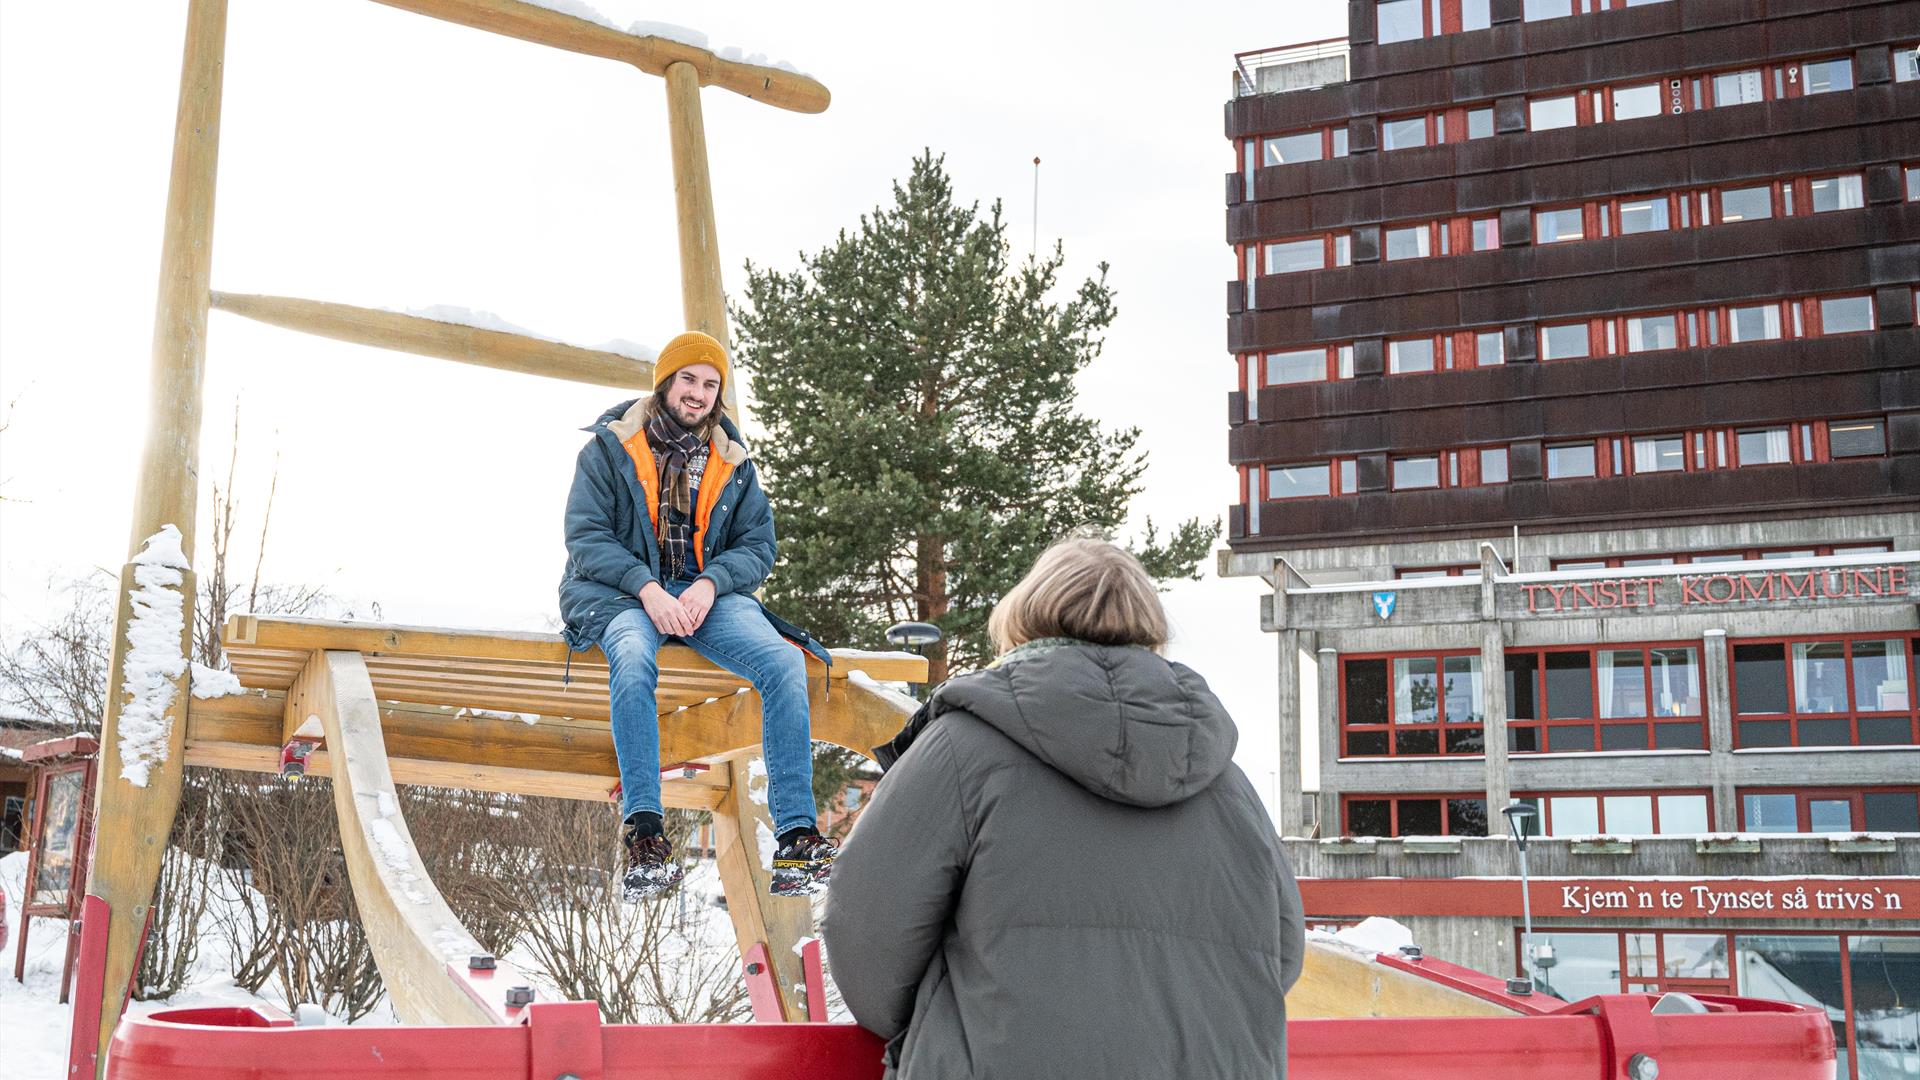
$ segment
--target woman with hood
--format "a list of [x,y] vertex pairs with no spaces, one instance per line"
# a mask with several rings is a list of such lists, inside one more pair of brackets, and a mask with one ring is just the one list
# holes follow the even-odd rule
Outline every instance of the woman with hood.
[[902,1080],[929,1078],[1281,1078],[1285,1072],[1285,993],[1299,975],[1304,945],[1299,895],[1267,814],[1246,776],[1231,761],[1237,730],[1200,675],[1159,655],[1169,630],[1154,584],[1130,553],[1102,541],[1073,538],[1053,545],[994,609],[988,628],[1000,656],[990,668],[945,682],[879,757],[888,770],[838,860],[822,930],[834,978],[856,1020],[886,1040],[887,1075]]

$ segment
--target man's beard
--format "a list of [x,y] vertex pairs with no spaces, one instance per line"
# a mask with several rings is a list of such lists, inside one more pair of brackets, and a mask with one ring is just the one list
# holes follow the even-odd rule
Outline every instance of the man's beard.
[[712,405],[696,414],[691,414],[685,406],[669,401],[667,405],[667,410],[672,419],[683,428],[689,431],[695,431],[710,417],[717,406]]

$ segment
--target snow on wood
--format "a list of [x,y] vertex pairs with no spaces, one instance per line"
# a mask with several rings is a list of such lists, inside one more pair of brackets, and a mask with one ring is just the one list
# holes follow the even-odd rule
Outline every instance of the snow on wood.
[[119,747],[122,764],[121,777],[136,786],[146,787],[151,769],[167,759],[172,723],[168,711],[174,704],[176,681],[189,669],[182,642],[185,626],[185,601],[181,588],[189,564],[182,550],[182,535],[175,525],[168,524],[144,542],[142,551],[133,557],[134,586],[130,594],[132,613],[127,629],[128,650],[125,656],[121,691],[126,698],[119,717]]
[[1307,939],[1358,953],[1370,959],[1376,955],[1397,953],[1401,948],[1414,944],[1412,933],[1408,928],[1392,919],[1372,915],[1354,926],[1330,933],[1322,930],[1310,930]]
[[905,691],[905,684],[880,682],[863,671],[853,670],[848,673],[848,682],[881,696],[906,712],[913,713],[919,710],[921,703]]
[[756,837],[760,860],[763,869],[771,874],[773,867],[774,855],[777,849],[776,839],[767,823],[763,821],[756,821]]
[[763,806],[768,805],[768,772],[763,759],[755,756],[749,763],[748,795],[754,802]]
[[423,308],[406,309],[400,313],[439,322],[516,335],[522,337],[611,353],[647,363],[657,360],[657,350],[623,338],[617,338],[595,345],[567,341],[515,324],[492,312],[453,305],[433,305]]
[[635,37],[655,37],[711,52],[726,61],[773,68],[796,74],[806,74],[786,60],[770,60],[765,53],[747,53],[737,46],[712,46],[708,35],[702,31],[670,23],[646,20],[635,21],[623,30],[612,19],[580,0],[524,0],[530,4],[622,32]]
[[244,688],[238,679],[230,670],[213,668],[194,661],[191,666],[191,691],[194,698],[204,700],[244,694]]

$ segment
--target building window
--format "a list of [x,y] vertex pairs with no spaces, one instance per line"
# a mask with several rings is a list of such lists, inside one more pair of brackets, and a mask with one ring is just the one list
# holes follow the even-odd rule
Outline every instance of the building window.
[[1763,73],[1759,68],[1719,74],[1712,78],[1713,102],[1716,107],[1757,102],[1764,100],[1764,86]]
[[1482,448],[1479,452],[1480,479],[1482,484],[1507,483],[1509,478],[1508,465],[1509,457],[1507,447]]
[[1861,177],[1857,175],[1845,175],[1812,180],[1809,185],[1812,210],[1817,213],[1862,208],[1864,204]]
[[1870,456],[1883,456],[1886,452],[1885,421],[1878,419],[1850,421],[1835,421],[1827,423],[1829,451],[1829,457],[1834,459]]
[[1321,160],[1326,156],[1325,137],[1323,132],[1318,130],[1287,135],[1263,138],[1264,155],[1262,164],[1269,166]]
[[1632,470],[1635,474],[1677,471],[1686,470],[1686,449],[1684,436],[1678,435],[1638,437],[1632,440]]
[[1571,650],[1508,651],[1509,749],[1519,753],[1705,748],[1698,650],[1690,646],[1634,645]]
[[1619,232],[1624,235],[1669,230],[1669,207],[1667,197],[1661,196],[1620,202],[1619,208]]
[[1920,166],[1910,166],[1905,169],[1906,197],[1909,201],[1920,201]]
[[[1737,745],[1742,748],[1793,746],[1901,745],[1914,743],[1914,704],[1910,674],[1911,650],[1907,637],[1865,636],[1789,641],[1742,641],[1731,648]],[[1840,579],[1815,570],[1807,575],[1808,588],[1830,588]]]
[[1817,788],[1805,789],[1742,789],[1740,797],[1743,831],[1779,833],[1855,833],[1859,832],[1920,833],[1920,789],[1894,787],[1874,789]]
[[1311,348],[1264,354],[1264,384],[1270,386],[1348,378],[1353,378],[1351,345],[1319,346]]
[[1487,836],[1487,812],[1484,798],[1448,795],[1383,797],[1349,796],[1342,799],[1345,816],[1344,835],[1385,837],[1462,836]]
[[1421,258],[1431,255],[1431,226],[1422,225],[1385,229],[1385,258],[1390,261],[1402,259]]
[[1579,122],[1575,95],[1561,97],[1534,99],[1529,102],[1529,131],[1541,131],[1574,126]]
[[1345,740],[1344,757],[1470,755],[1483,753],[1480,663],[1478,653],[1457,653],[1356,657],[1343,659],[1342,718]]
[[1687,835],[1711,832],[1709,798],[1706,792],[1645,791],[1635,792],[1529,793],[1515,796],[1514,802],[1534,806],[1538,814],[1528,834],[1558,837],[1606,835],[1616,836]]
[[1547,461],[1546,475],[1548,479],[1593,477],[1597,475],[1595,452],[1595,444],[1591,442],[1553,445],[1546,447]]
[[1814,94],[1854,89],[1851,58],[1838,58],[1808,62],[1800,65],[1804,94]]
[[1780,304],[1776,303],[1763,305],[1732,308],[1729,313],[1729,339],[1732,344],[1777,339],[1782,336]]
[[1440,487],[1439,459],[1435,456],[1410,457],[1392,460],[1393,489],[1405,490]]
[[1718,221],[1724,223],[1771,218],[1772,214],[1772,185],[1724,190],[1719,193],[1720,210]]
[[1387,44],[1420,38],[1425,35],[1424,18],[1425,0],[1386,0],[1376,5],[1376,39],[1379,44]]
[[1433,340],[1429,338],[1395,340],[1389,343],[1389,372],[1393,374],[1404,374],[1430,372],[1436,370]]
[[1590,340],[1587,323],[1575,323],[1540,327],[1539,342],[1542,359],[1557,360],[1583,358],[1590,355]]
[[1786,464],[1792,461],[1790,431],[1788,426],[1740,430],[1737,434],[1736,448],[1739,466]]
[[1611,90],[1612,120],[1636,119],[1657,115],[1662,112],[1661,90],[1659,84],[1650,83],[1629,87],[1616,87]]
[[1547,244],[1581,240],[1584,236],[1584,211],[1579,207],[1542,211],[1535,215],[1536,231],[1535,241],[1539,244]]
[[1819,302],[1820,332],[1827,335],[1874,330],[1875,325],[1871,300],[1867,295],[1854,297],[1822,298]]
[[1386,120],[1382,126],[1382,149],[1387,151],[1424,146],[1428,145],[1427,133],[1428,125],[1427,116],[1421,116]]
[[1331,494],[1329,463],[1319,463],[1274,467],[1268,470],[1267,499],[1274,500],[1326,496]]
[[1895,80],[1901,82],[1920,80],[1920,45],[1903,45],[1894,47],[1893,54]]
[[1526,21],[1536,21],[1571,16],[1573,12],[1573,0],[1525,0],[1523,7],[1523,16]]
[[1669,314],[1648,316],[1630,316],[1625,318],[1627,351],[1633,353],[1671,349],[1678,347],[1677,323],[1675,315]]
[[1475,108],[1467,111],[1467,139],[1473,140],[1494,136],[1494,123],[1493,108]]

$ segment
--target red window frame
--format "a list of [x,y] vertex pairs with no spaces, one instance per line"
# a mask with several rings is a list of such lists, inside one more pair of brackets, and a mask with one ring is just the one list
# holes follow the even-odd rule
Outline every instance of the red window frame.
[[[1350,265],[1351,233],[1347,231],[1328,231],[1259,241],[1257,268],[1261,276],[1284,276],[1290,274],[1311,272],[1342,267]],[[1297,270],[1268,271],[1268,248],[1284,245],[1317,240],[1323,243],[1323,264],[1318,267],[1309,267]],[[1341,241],[1346,241],[1347,261],[1340,261]]]
[[[1539,718],[1508,717],[1509,752],[1515,754],[1619,752],[1605,749],[1603,728],[1645,727],[1644,746],[1621,748],[1630,751],[1672,751],[1703,750],[1708,747],[1705,710],[1706,674],[1701,643],[1695,640],[1615,643],[1580,646],[1506,649],[1505,657],[1526,654],[1536,656],[1533,668],[1533,699]],[[1645,698],[1642,717],[1602,717],[1598,653],[1634,650],[1641,652]],[[1656,711],[1654,670],[1649,651],[1657,649],[1684,649],[1692,651],[1697,684],[1696,714],[1662,715]],[[1547,695],[1547,659],[1549,655],[1587,654],[1588,689],[1592,717],[1549,717],[1553,707]],[[1698,728],[1697,746],[1660,746],[1657,725],[1681,725],[1691,724]],[[1587,749],[1553,750],[1551,730],[1586,727],[1592,732]],[[1526,750],[1518,746],[1523,731],[1535,732],[1535,747]],[[1509,695],[1509,710],[1511,714],[1513,695]]]
[[[1444,681],[1446,659],[1463,657],[1480,658],[1478,649],[1455,649],[1356,654],[1341,657],[1338,704],[1341,736],[1341,756],[1372,759],[1399,757],[1419,758],[1484,756],[1483,744],[1478,748],[1449,749],[1451,733],[1476,734],[1484,739],[1485,722],[1449,722],[1446,717],[1446,696],[1443,685],[1434,704],[1438,720],[1428,723],[1396,723],[1393,716],[1396,699],[1394,680],[1395,660],[1434,660],[1436,680]],[[1386,721],[1382,723],[1353,724],[1348,722],[1348,664],[1364,661],[1378,661],[1384,664]],[[1353,733],[1384,735],[1387,752],[1355,754],[1350,751]],[[1399,735],[1432,732],[1436,749],[1431,752],[1412,750],[1402,753]]]
[[1811,804],[1816,801],[1847,801],[1850,805],[1850,825],[1846,832],[1868,832],[1863,799],[1866,794],[1902,794],[1913,798],[1920,810],[1920,787],[1894,784],[1857,787],[1812,787],[1778,786],[1743,787],[1736,789],[1735,796],[1741,831],[1753,831],[1747,820],[1745,795],[1792,795],[1796,797],[1797,832],[1812,833]]
[[[1487,450],[1509,450],[1506,445],[1489,445],[1420,453],[1404,454],[1390,457],[1388,463],[1388,490],[1402,491],[1435,490],[1498,485],[1510,482],[1510,472],[1509,480],[1485,481],[1481,478],[1480,455]],[[1402,460],[1435,458],[1438,483],[1401,488],[1395,484],[1394,466]]]
[[[1351,829],[1351,807],[1354,802],[1387,802],[1389,814],[1389,832],[1384,834],[1367,833],[1369,837],[1396,838],[1406,835],[1472,836],[1477,837],[1488,836],[1492,827],[1489,819],[1481,832],[1452,832],[1451,801],[1480,803],[1483,819],[1492,817],[1487,812],[1485,793],[1462,792],[1458,793],[1403,793],[1381,794],[1353,793],[1343,794],[1341,800],[1341,836],[1355,836]],[[1406,834],[1401,831],[1400,818],[1402,802],[1438,801],[1441,830],[1437,833]]]
[[[1400,222],[1383,225],[1381,231],[1381,258],[1387,262],[1400,262],[1426,258],[1459,255],[1499,249],[1498,217],[1478,216],[1459,216],[1429,221]],[[1427,233],[1427,253],[1423,255],[1392,257],[1387,254],[1388,233],[1409,229],[1425,229]],[[1492,246],[1485,248],[1475,246],[1475,226],[1483,226],[1491,223]]]
[[[1493,110],[1492,102],[1478,102],[1422,113],[1412,113],[1383,117],[1379,121],[1382,129],[1380,149],[1384,152],[1391,150],[1403,150],[1474,141],[1471,135],[1470,113]],[[1397,147],[1389,148],[1385,146],[1384,130],[1386,125],[1416,119],[1424,120],[1424,142],[1418,146]]]
[[1637,87],[1650,82],[1666,90],[1666,107],[1661,116],[1750,102],[1718,103],[1714,93],[1715,78],[1750,71],[1759,71],[1763,102],[1805,97],[1804,82],[1799,76],[1804,65],[1834,61],[1846,61],[1851,69],[1852,58],[1848,55],[1820,54],[1769,64],[1740,66],[1718,70],[1657,77],[1644,81],[1637,79],[1626,83],[1589,86],[1530,97],[1528,101],[1528,128],[1531,132],[1531,108],[1534,102],[1570,97],[1575,101],[1575,127],[1613,122],[1615,90]]
[[[1504,327],[1476,327],[1426,335],[1414,335],[1392,338],[1385,342],[1383,359],[1388,377],[1429,375],[1452,371],[1480,368],[1479,337],[1485,334],[1499,333],[1503,335],[1502,355],[1498,362],[1487,366],[1504,365]],[[1424,340],[1430,344],[1434,361],[1433,369],[1421,371],[1396,372],[1392,370],[1392,346],[1397,343]]]
[[[1344,148],[1339,146],[1335,134],[1334,125],[1248,136],[1243,143],[1254,150],[1253,168],[1274,168],[1288,165],[1313,163],[1309,161],[1268,163],[1267,158],[1267,142],[1276,140],[1317,133],[1321,139],[1321,156],[1313,161],[1325,161],[1347,156]],[[1337,129],[1344,133],[1345,127]]]
[[[1422,32],[1418,38],[1399,39],[1384,44],[1396,44],[1406,41],[1418,40],[1462,32],[1464,21],[1462,9],[1462,0],[1417,0],[1421,12]],[[1382,0],[1375,0],[1375,13]],[[1377,17],[1376,13],[1376,37],[1377,33]]]
[[[1844,634],[1765,637],[1730,639],[1727,646],[1730,711],[1734,731],[1734,749],[1779,749],[1781,744],[1749,744],[1745,736],[1749,724],[1787,722],[1788,741],[1783,746],[1802,747],[1800,724],[1804,721],[1847,720],[1850,738],[1848,742],[1811,744],[1818,746],[1883,746],[1894,747],[1920,745],[1914,728],[1920,719],[1916,690],[1915,651],[1920,645],[1920,636],[1909,630]],[[1904,710],[1860,709],[1852,643],[1901,639],[1906,645],[1908,707]],[[1796,680],[1793,645],[1839,642],[1846,643],[1843,656],[1848,708],[1840,711],[1796,713]],[[1781,645],[1786,712],[1746,713],[1741,712],[1737,651],[1739,647]],[[1859,734],[1862,719],[1900,719],[1906,719],[1908,739],[1904,742],[1862,742]]]
[[[1256,390],[1284,386],[1310,385],[1319,382],[1352,379],[1352,342],[1313,344],[1294,349],[1275,349],[1243,354],[1247,361],[1251,363],[1254,378],[1253,385]],[[1270,355],[1309,351],[1316,348],[1324,348],[1326,355],[1325,374],[1319,379],[1269,382],[1267,360]],[[1243,371],[1242,382],[1245,389],[1246,377]]]
[[1650,797],[1650,816],[1655,831],[1650,834],[1612,833],[1625,836],[1658,835],[1686,835],[1663,832],[1660,827],[1659,798],[1665,796],[1697,796],[1705,801],[1707,831],[1714,831],[1712,791],[1707,788],[1635,788],[1631,789],[1552,790],[1513,792],[1514,801],[1537,800],[1539,830],[1531,835],[1553,838],[1557,835],[1551,829],[1551,800],[1557,798],[1596,798],[1597,834],[1610,834],[1606,819],[1605,799],[1612,797]]
[[[1627,0],[1569,0],[1572,11],[1569,16],[1551,16],[1545,19],[1531,20],[1525,21],[1550,21],[1555,18],[1580,16],[1610,10],[1621,10],[1628,6]],[[1646,2],[1663,2],[1663,0],[1646,0]]]
[[[1536,322],[1536,338],[1543,363],[1567,363],[1612,356],[1635,356],[1666,349],[1629,352],[1627,327],[1629,320],[1672,316],[1675,320],[1675,349],[1762,344],[1769,341],[1871,333],[1878,329],[1877,320],[1865,329],[1825,332],[1821,304],[1841,300],[1864,300],[1872,316],[1872,293],[1847,292],[1717,305],[1699,308],[1661,309],[1625,312],[1581,320]],[[1780,337],[1738,342],[1732,340],[1732,311],[1770,304],[1780,305]],[[1547,330],[1581,326],[1586,326],[1588,349],[1586,356],[1551,358],[1545,356],[1544,339]]]

